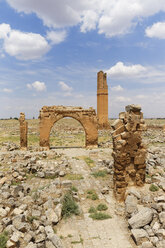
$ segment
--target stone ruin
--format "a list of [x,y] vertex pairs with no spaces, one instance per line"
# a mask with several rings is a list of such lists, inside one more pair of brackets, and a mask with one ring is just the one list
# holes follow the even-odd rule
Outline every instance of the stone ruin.
[[75,119],[80,122],[84,129],[86,138],[86,147],[97,147],[98,143],[98,133],[97,118],[95,110],[93,108],[85,109],[81,107],[74,107],[54,106],[44,106],[40,111],[39,120],[40,118],[39,130],[40,128],[40,146],[45,148],[48,149],[50,148],[49,139],[50,133],[53,126],[57,121],[65,117],[71,117]]
[[107,74],[102,71],[101,71],[97,73],[97,110],[98,124],[98,128],[101,129],[109,129],[110,127],[108,120],[108,91],[107,78]]
[[145,131],[147,127],[145,124],[143,117],[143,113],[141,111],[141,107],[138,105],[126,105],[126,112],[119,113],[119,118],[112,125],[113,133],[112,131],[113,145],[113,153],[112,153],[114,160],[114,189],[115,195],[118,200],[123,200],[125,196],[126,188],[129,186],[143,186],[145,180],[145,176],[146,162],[145,164],[146,156],[146,150],[145,146],[142,142],[142,131]]
[[25,119],[25,115],[24,113],[20,113],[20,119],[19,117],[20,127],[20,147],[22,150],[26,150],[27,148],[27,140],[28,128],[28,124],[26,120]]

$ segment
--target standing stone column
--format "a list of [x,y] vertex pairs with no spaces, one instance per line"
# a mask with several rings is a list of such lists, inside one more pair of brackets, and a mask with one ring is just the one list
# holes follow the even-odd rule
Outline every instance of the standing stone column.
[[143,186],[145,180],[145,176],[146,162],[145,164],[146,156],[146,149],[142,141],[142,131],[146,130],[146,126],[144,122],[143,115],[141,111],[141,107],[138,105],[132,105],[134,104],[126,106],[126,112],[119,113],[119,119],[116,120],[112,125],[113,130],[112,134],[113,142],[113,147],[114,169],[114,190],[117,200],[124,200],[125,192],[127,187],[132,185],[139,186]]
[[19,117],[20,127],[20,147],[22,150],[26,150],[27,148],[27,138],[28,128],[28,124],[26,120],[25,119],[25,115],[24,113],[20,113],[20,119]]

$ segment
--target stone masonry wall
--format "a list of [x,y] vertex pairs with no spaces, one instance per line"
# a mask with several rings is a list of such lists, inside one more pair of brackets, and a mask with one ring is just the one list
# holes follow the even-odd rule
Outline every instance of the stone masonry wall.
[[24,150],[28,149],[27,148],[27,138],[28,128],[28,124],[26,120],[25,119],[25,115],[24,113],[20,113],[20,119],[19,117],[20,127],[20,148]]
[[119,113],[119,119],[116,120],[112,125],[113,130],[112,134],[113,142],[113,147],[114,169],[114,190],[117,200],[124,200],[126,188],[133,185],[138,186],[142,186],[145,181],[145,176],[146,162],[145,164],[146,156],[146,149],[142,141],[142,131],[146,130],[146,126],[143,119],[143,114],[139,105],[132,105],[134,104],[126,106],[126,112]]

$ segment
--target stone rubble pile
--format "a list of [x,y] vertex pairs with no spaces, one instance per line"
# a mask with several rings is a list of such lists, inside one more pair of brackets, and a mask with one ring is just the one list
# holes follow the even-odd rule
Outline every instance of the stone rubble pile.
[[[22,151],[15,151],[10,153],[6,152],[0,154],[0,165],[1,169],[0,174],[0,234],[7,232],[8,234],[7,248],[17,247],[28,248],[63,248],[62,242],[55,233],[54,229],[56,225],[62,218],[62,203],[64,195],[72,187],[72,181],[63,178],[68,171],[69,173],[69,161],[64,157],[63,159],[58,157],[56,153],[52,151],[38,152],[33,153]],[[73,196],[77,202],[79,200],[76,191]]]
[[128,223],[131,230],[132,236],[135,242],[139,248],[165,248],[165,196],[163,192],[155,193],[148,192],[148,193],[139,192],[138,190],[133,188],[128,190],[127,195],[125,202],[125,208],[126,214],[128,218]]
[[113,133],[112,131],[113,145],[113,151],[112,155],[114,159],[114,187],[116,198],[119,200],[123,200],[127,186],[135,185],[140,186],[144,185],[145,178],[145,174],[146,162],[145,164],[146,156],[146,149],[142,141],[142,131],[146,130],[146,126],[144,122],[143,115],[141,111],[141,107],[137,105],[126,105],[126,112],[119,113],[119,118],[112,125]]

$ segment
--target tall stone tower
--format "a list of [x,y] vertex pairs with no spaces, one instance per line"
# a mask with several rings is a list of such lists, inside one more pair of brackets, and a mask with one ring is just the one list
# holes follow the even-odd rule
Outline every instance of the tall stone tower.
[[107,74],[102,71],[101,71],[97,73],[97,112],[99,128],[109,128],[108,117],[108,91],[107,78]]

